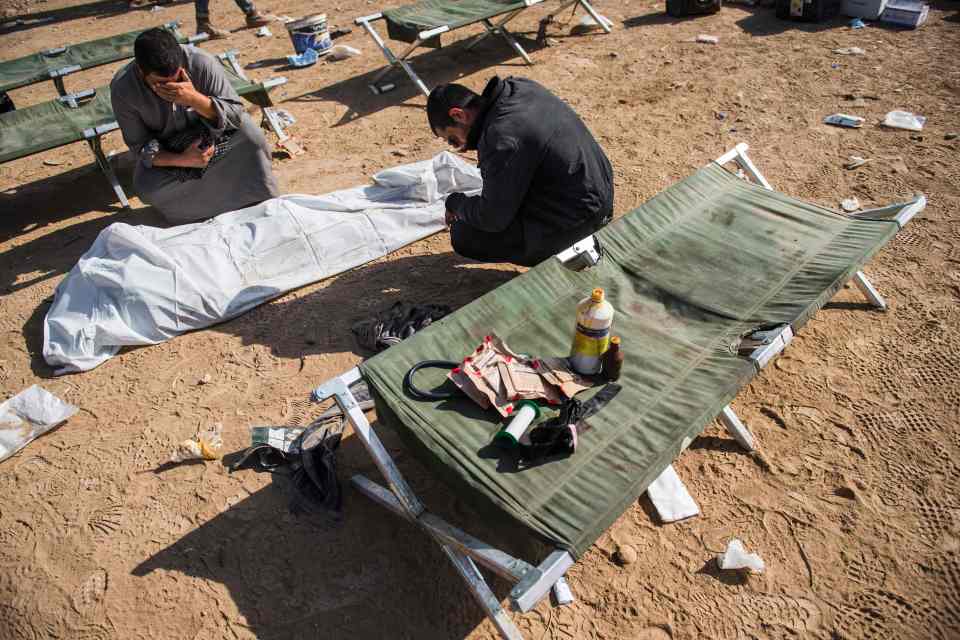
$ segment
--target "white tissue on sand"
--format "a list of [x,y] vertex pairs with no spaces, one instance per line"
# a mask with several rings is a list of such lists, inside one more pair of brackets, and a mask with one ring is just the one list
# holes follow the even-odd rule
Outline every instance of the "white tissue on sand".
[[729,542],[725,553],[718,557],[718,563],[721,569],[725,570],[734,569],[749,569],[754,572],[761,573],[764,571],[765,565],[762,559],[757,554],[747,553],[743,543],[738,539],[733,539]]

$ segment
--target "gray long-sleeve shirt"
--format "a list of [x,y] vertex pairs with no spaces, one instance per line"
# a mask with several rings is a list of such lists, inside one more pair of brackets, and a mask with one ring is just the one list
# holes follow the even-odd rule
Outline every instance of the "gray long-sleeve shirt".
[[[277,195],[278,191],[271,171],[270,150],[262,133],[246,113],[242,102],[219,61],[208,53],[189,45],[183,46],[187,61],[185,68],[195,88],[201,93],[211,98],[216,114],[215,121],[206,120],[193,110],[169,102],[159,97],[142,78],[134,62],[121,69],[111,83],[112,106],[125,142],[138,159],[134,175],[134,186],[142,200],[157,207],[165,217],[174,222],[194,221],[257,203]],[[215,138],[227,130],[236,130],[239,137],[225,157],[207,171],[202,179],[179,182],[171,171],[152,165],[153,156],[160,147],[157,143],[196,125],[202,119]]]

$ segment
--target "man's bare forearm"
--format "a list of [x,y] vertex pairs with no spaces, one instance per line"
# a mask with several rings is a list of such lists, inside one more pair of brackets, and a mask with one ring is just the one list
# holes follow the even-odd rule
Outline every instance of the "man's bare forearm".
[[186,167],[184,154],[177,153],[166,151],[159,151],[154,156],[152,162],[152,167]]

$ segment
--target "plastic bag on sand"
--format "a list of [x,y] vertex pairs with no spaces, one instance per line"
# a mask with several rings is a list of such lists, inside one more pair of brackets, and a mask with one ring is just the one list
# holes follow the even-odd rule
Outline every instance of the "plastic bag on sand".
[[4,460],[24,447],[33,440],[69,418],[77,412],[78,408],[63,401],[37,385],[33,385],[0,405],[0,461]]
[[199,430],[194,438],[185,440],[177,445],[170,457],[170,462],[177,463],[189,460],[218,460],[223,445],[222,438],[222,423],[216,423],[207,428]]
[[720,569],[727,570],[748,569],[753,572],[757,573],[761,573],[765,570],[765,565],[763,561],[757,554],[747,553],[743,543],[738,539],[732,539],[728,544],[726,552],[717,558]]
[[333,60],[342,60],[353,57],[359,56],[362,52],[360,50],[343,44],[333,46],[329,52],[328,57]]
[[[573,28],[573,33],[583,33],[604,28],[601,24],[589,14],[584,14]],[[609,20],[600,14],[600,20],[609,25]]]
[[921,131],[926,121],[925,117],[920,115],[916,115],[910,112],[900,111],[892,111],[887,113],[882,125],[887,127],[903,129],[913,131]]

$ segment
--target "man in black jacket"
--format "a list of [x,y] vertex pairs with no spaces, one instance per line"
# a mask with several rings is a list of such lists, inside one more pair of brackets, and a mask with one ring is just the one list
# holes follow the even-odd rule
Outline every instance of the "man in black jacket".
[[483,180],[482,195],[469,197],[461,193],[452,194],[446,201],[446,217],[454,250],[460,255],[486,262],[509,262],[531,267],[606,225],[612,217],[613,189],[612,168],[604,152],[574,110],[533,80],[512,77],[502,80],[494,76],[480,95],[459,84],[440,85],[431,92],[427,106],[429,123],[435,135],[442,137],[460,151],[476,149]]

